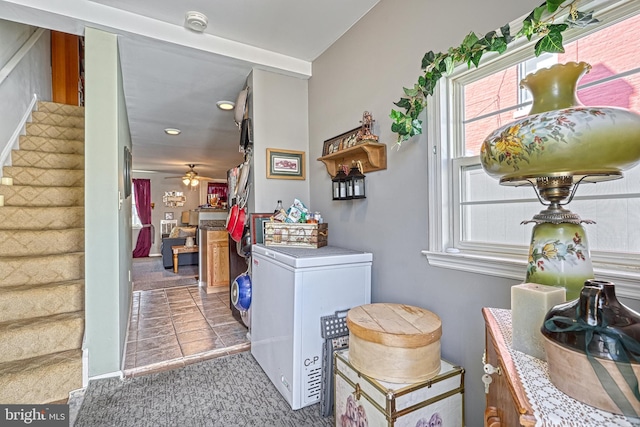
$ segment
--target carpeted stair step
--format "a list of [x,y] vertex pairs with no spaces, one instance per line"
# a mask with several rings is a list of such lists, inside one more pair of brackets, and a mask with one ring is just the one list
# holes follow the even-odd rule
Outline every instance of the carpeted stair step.
[[4,288],[0,288],[0,323],[34,317],[41,317],[64,313],[69,313],[84,310],[84,279],[71,281],[33,285],[22,285]]
[[60,126],[68,127],[85,128],[84,117],[80,116],[71,116],[60,114],[43,111],[36,111],[32,113],[32,122],[36,123]]
[[58,353],[0,364],[0,401],[4,404],[43,404],[68,399],[70,391],[82,388],[82,350],[71,350]]
[[11,154],[13,166],[32,167],[47,169],[80,170],[84,170],[84,155],[78,154],[62,154],[24,150],[13,150]]
[[19,146],[20,150],[28,150],[66,154],[84,154],[84,142],[80,140],[59,139],[36,136],[21,135],[19,141]]
[[5,202],[5,206],[39,206],[43,207],[56,206],[60,207],[77,206],[82,206],[84,203],[84,187],[38,187],[15,185],[10,186],[4,185],[0,185],[0,194],[4,195]]
[[26,230],[80,228],[84,226],[84,207],[31,207],[5,206],[0,208],[0,229],[9,230]]
[[26,123],[26,135],[48,137],[58,139],[67,139],[84,141],[84,136],[85,130],[81,128],[77,128],[60,126],[34,123]]
[[0,323],[0,363],[24,359],[81,348],[84,330],[84,311],[69,313],[64,313],[50,316],[18,320]]
[[8,166],[3,167],[3,176],[13,178],[13,185],[20,185],[45,186],[53,186],[68,187],[75,186],[84,187],[84,170],[56,169],[44,169],[36,167]]
[[3,271],[0,277],[0,287],[6,287],[22,285],[43,284],[82,279],[84,278],[84,252],[68,253],[69,254],[26,257],[4,257],[0,258],[0,262]]
[[76,106],[58,103],[47,101],[39,101],[37,104],[37,111],[57,114],[71,116],[79,116],[84,117],[84,111],[85,111],[83,106]]
[[84,250],[84,228],[76,228],[74,229],[48,230],[0,230],[0,257],[23,256],[37,256],[78,252]]

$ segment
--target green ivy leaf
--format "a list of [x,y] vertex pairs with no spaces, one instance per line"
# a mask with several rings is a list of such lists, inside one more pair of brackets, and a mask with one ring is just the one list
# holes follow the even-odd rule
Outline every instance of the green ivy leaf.
[[451,74],[453,71],[455,65],[452,57],[450,56],[448,56],[444,61],[446,69],[445,73],[447,74]]
[[479,66],[479,63],[483,54],[483,51],[478,51],[472,56],[470,60],[476,68]]
[[563,3],[567,0],[547,0],[546,3],[546,10],[550,13],[552,13],[556,11],[562,3]]
[[540,6],[534,9],[532,13],[533,17],[533,22],[540,22],[541,19],[544,12],[548,10],[548,1],[546,4],[544,3]]
[[502,38],[498,38],[494,40],[489,48],[490,51],[494,51],[500,53],[500,54],[507,50],[507,42]]
[[403,88],[405,95],[409,97],[415,97],[420,91],[414,85],[414,88]]
[[408,110],[411,106],[411,101],[407,98],[402,98],[397,102],[393,104],[397,106],[397,107],[406,109]]
[[464,39],[462,45],[463,46],[467,48],[470,48],[479,40],[477,36],[474,32],[470,32]]
[[565,22],[569,27],[573,27],[582,28],[586,27],[589,25],[601,22],[593,17],[593,11],[588,13],[582,12],[577,11],[575,17],[569,16]]
[[510,33],[510,28],[509,24],[507,24],[500,28],[500,31],[503,37],[503,39],[506,44],[510,43],[513,39],[513,35],[512,37]]
[[435,55],[433,51],[428,51],[424,56],[422,60],[422,70],[426,69],[429,65],[433,63],[435,59]]
[[402,118],[406,117],[404,113],[401,112],[394,109],[392,109],[392,110],[389,117],[396,123],[403,119]]
[[424,87],[426,83],[426,78],[425,80],[424,76],[419,76],[418,81],[418,85],[421,85],[419,86]]
[[522,29],[518,32],[518,36],[524,36],[530,41],[534,33],[534,26],[532,22],[532,21],[525,20],[524,22],[523,20],[523,25]]
[[412,127],[412,135],[417,135],[422,133],[422,121],[418,119],[414,119],[411,123]]
[[558,24],[556,25],[550,25],[548,28],[549,32],[537,42],[534,48],[535,55],[538,56],[544,52],[553,53],[564,53],[563,41],[562,32],[568,27],[567,24]]

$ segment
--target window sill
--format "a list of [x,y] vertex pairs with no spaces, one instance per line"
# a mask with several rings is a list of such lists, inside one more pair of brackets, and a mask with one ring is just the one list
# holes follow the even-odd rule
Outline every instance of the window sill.
[[[450,253],[422,250],[431,266],[438,267],[511,279],[524,280],[526,268],[526,258],[520,257],[515,257],[480,255],[476,253],[464,252]],[[616,296],[640,300],[640,269],[632,267],[621,269],[619,265],[603,264],[594,263],[594,272],[596,278],[610,281],[616,285]]]

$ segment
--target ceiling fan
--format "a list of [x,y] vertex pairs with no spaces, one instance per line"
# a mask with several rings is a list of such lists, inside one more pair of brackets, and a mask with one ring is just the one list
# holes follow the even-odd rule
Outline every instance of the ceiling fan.
[[174,179],[179,178],[182,180],[183,184],[190,188],[195,190],[198,185],[200,180],[212,180],[213,178],[202,176],[197,173],[194,169],[197,164],[187,164],[189,170],[182,176],[175,176],[165,177],[165,179]]

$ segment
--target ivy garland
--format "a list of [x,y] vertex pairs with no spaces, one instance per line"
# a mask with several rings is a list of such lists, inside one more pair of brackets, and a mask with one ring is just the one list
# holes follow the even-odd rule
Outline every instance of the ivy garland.
[[[422,122],[418,117],[427,105],[427,96],[432,96],[439,79],[452,73],[456,65],[466,63],[469,68],[473,65],[477,68],[483,55],[488,52],[503,53],[512,41],[525,37],[530,41],[535,35],[540,37],[534,48],[536,57],[545,52],[552,53],[564,53],[562,33],[569,28],[584,27],[599,22],[593,16],[593,12],[580,12],[577,7],[580,0],[548,0],[534,10],[522,21],[522,28],[516,35],[511,35],[509,24],[502,26],[498,32],[492,31],[481,38],[472,32],[467,35],[460,46],[451,48],[446,52],[435,53],[429,50],[422,59],[422,67],[424,71],[413,88],[403,88],[405,96],[393,104],[405,111],[403,112],[392,109],[390,117],[393,121],[391,130],[398,135],[396,146],[400,147],[403,142],[414,136],[422,133]],[[568,9],[568,17],[561,23],[555,23],[557,17]]]

